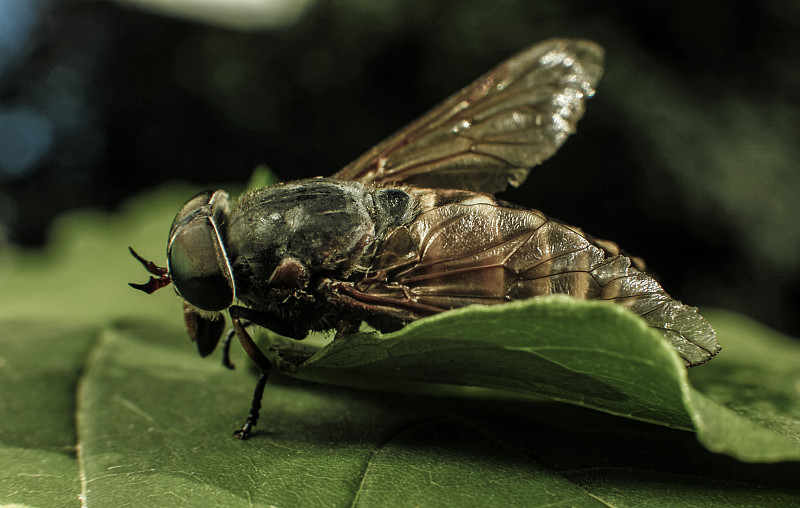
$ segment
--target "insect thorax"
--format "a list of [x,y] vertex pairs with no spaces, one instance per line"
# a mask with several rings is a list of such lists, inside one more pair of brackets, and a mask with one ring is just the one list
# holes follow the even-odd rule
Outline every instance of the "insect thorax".
[[318,178],[257,190],[244,196],[231,215],[226,228],[228,252],[233,265],[239,297],[246,302],[276,300],[290,295],[301,296],[320,273],[333,274],[338,280],[346,279],[368,268],[377,247],[388,231],[409,222],[414,218],[415,202],[409,194],[398,188],[366,186],[357,182]]

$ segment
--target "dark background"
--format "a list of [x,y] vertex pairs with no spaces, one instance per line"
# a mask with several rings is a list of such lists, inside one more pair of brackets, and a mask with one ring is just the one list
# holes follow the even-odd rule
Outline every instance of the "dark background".
[[[242,12],[235,0],[216,0],[225,10],[204,14],[203,9],[184,15],[139,9],[132,2],[0,0],[0,245],[11,243],[34,247],[44,245],[52,218],[72,208],[91,206],[112,210],[131,195],[170,180],[187,180],[205,186],[246,181],[256,164],[266,163],[284,180],[331,174],[385,137],[510,55],[553,35],[594,39],[607,49],[606,73],[576,133],[555,157],[533,171],[525,186],[502,197],[539,209],[609,240],[643,258],[673,296],[693,305],[726,307],[799,336],[800,218],[800,117],[800,4],[793,0],[658,2],[419,0],[374,2],[362,0],[283,2],[304,8],[288,16],[276,1],[263,0],[274,11]],[[152,5],[169,6],[169,0],[148,0]]]

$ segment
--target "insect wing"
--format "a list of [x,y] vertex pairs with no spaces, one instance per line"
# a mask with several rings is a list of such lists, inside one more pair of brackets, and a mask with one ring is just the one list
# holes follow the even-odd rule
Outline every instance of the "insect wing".
[[524,181],[530,169],[553,155],[575,129],[576,124],[583,114],[585,101],[593,95],[595,87],[602,73],[603,49],[595,43],[583,40],[553,39],[535,45],[512,57],[381,143],[335,174],[336,178],[372,182],[404,182],[423,187],[459,188],[493,193],[505,189],[509,184],[516,187]]
[[710,325],[692,308],[674,299],[653,279],[633,266],[630,258],[597,247],[577,229],[547,218],[539,212],[503,206],[495,202],[441,205],[421,215],[408,228],[399,228],[390,235],[379,250],[373,270],[383,275],[356,285],[363,295],[351,295],[402,319],[412,320],[453,308],[474,304],[490,305],[552,294],[566,294],[579,299],[596,299],[616,302],[638,315],[671,342],[687,365],[697,365],[709,360],[721,349]]
[[386,289],[402,288],[401,295],[408,295],[418,302],[444,310],[472,304],[498,304],[513,300],[554,293],[564,293],[579,298],[599,298],[600,290],[589,272],[604,259],[604,253],[570,228],[548,219],[539,212],[506,207],[490,202],[439,206],[421,215],[407,229],[396,231],[384,242],[373,269],[388,273]]

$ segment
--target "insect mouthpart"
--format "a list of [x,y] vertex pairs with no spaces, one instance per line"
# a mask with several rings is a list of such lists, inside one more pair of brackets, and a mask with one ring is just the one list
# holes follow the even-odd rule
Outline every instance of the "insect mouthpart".
[[158,276],[158,278],[151,276],[148,282],[144,284],[128,283],[132,288],[151,294],[157,290],[171,284],[171,279],[167,268],[158,266],[154,263],[143,258],[139,255],[129,246],[129,250],[135,259],[137,259],[146,269],[150,274]]

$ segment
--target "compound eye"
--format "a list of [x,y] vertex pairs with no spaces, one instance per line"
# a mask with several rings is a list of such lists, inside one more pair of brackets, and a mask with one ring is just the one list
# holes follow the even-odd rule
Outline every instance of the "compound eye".
[[197,194],[188,200],[180,209],[176,215],[170,230],[170,236],[172,236],[176,230],[192,218],[192,216],[196,216],[203,213],[207,215],[210,204],[214,196],[215,192],[210,190],[206,190]]
[[220,311],[230,306],[235,298],[235,289],[231,270],[222,241],[213,219],[207,216],[200,216],[174,229],[167,253],[168,259],[169,274],[178,293],[193,306],[210,311]]

